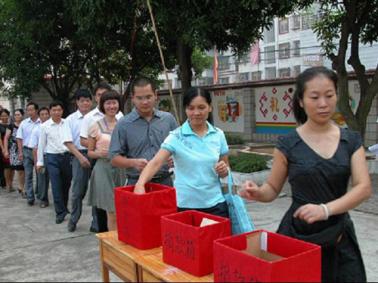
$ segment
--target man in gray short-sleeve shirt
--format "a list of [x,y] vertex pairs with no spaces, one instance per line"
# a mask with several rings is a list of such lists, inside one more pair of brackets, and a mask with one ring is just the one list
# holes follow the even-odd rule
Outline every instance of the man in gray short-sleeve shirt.
[[[137,182],[140,173],[146,165],[154,156],[159,150],[161,145],[170,132],[179,126],[172,114],[155,109],[157,98],[157,92],[153,82],[146,78],[139,78],[133,81],[131,89],[132,95],[132,101],[135,107],[130,113],[119,120],[112,134],[111,142],[109,150],[109,157],[113,166],[121,168],[127,168],[128,184],[132,185]],[[172,182],[168,170],[168,165],[164,165],[151,181],[172,186]]]

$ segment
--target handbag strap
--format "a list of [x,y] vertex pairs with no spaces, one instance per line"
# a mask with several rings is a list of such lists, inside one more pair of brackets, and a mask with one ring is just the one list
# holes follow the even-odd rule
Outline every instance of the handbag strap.
[[229,194],[233,194],[233,179],[231,171],[229,167],[228,168],[228,178],[227,176],[228,183],[227,181],[228,188],[228,192]]

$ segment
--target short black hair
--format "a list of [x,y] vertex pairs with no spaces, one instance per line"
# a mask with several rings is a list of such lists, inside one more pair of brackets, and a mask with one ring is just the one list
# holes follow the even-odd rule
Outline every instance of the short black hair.
[[138,77],[133,80],[131,84],[131,91],[132,95],[134,95],[135,87],[144,87],[150,85],[153,92],[155,93],[156,89],[156,86],[154,82],[150,79],[146,77]]
[[10,115],[10,111],[8,109],[4,108],[0,110],[0,115],[4,113],[5,112],[9,117]]
[[296,120],[298,124],[304,124],[307,120],[307,115],[304,110],[301,106],[300,103],[303,99],[306,86],[306,83],[316,77],[320,76],[324,76],[332,81],[334,85],[337,94],[337,82],[338,80],[337,75],[334,71],[322,66],[318,67],[313,67],[305,70],[297,77],[296,81],[294,94],[293,99],[293,112]]
[[38,110],[39,108],[38,104],[32,101],[31,101],[27,103],[26,108],[31,105],[33,105],[35,110]]
[[14,113],[19,112],[20,112],[23,117],[24,113],[24,110],[20,108],[17,109],[16,110],[15,108]]
[[104,103],[109,100],[117,100],[119,105],[119,110],[121,107],[121,98],[118,92],[114,90],[109,90],[104,93],[103,94],[100,99],[99,108],[100,111],[105,114]]
[[[211,106],[212,100],[211,95],[209,91],[202,88],[196,87],[189,87],[184,94],[183,101],[183,106],[185,110],[188,106],[189,106],[193,99],[199,96],[203,97],[209,106]],[[212,113],[209,113],[208,120],[209,123],[213,124],[213,118]]]
[[80,98],[87,98],[92,99],[92,95],[90,91],[87,89],[83,89],[83,88],[81,89],[77,89],[74,95],[74,96],[76,100],[80,100]]
[[64,104],[60,101],[54,101],[50,103],[49,107],[50,111],[53,107],[60,106],[64,111]]
[[108,91],[112,90],[112,87],[106,82],[101,82],[97,84],[94,89],[94,95],[96,95],[97,91],[100,89],[104,89]]
[[46,107],[42,107],[38,110],[38,114],[39,116],[42,111],[46,111],[50,112],[48,108]]

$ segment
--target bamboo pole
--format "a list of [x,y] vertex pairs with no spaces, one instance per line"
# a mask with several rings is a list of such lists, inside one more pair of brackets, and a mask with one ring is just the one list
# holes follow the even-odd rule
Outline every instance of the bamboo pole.
[[178,113],[174,97],[173,98],[173,93],[171,83],[170,83],[165,63],[165,61],[160,42],[158,34],[155,23],[154,15],[153,14],[151,5],[149,0],[146,0],[150,15],[154,32],[156,39],[163,67],[165,76],[168,84],[168,86],[171,102],[172,103],[176,119],[179,124],[181,124],[181,121],[179,116]]

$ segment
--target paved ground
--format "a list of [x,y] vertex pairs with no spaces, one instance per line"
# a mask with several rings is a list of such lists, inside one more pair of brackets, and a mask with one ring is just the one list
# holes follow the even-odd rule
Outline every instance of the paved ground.
[[[31,281],[101,281],[99,265],[98,243],[94,234],[88,231],[90,220],[90,208],[85,205],[83,216],[79,223],[76,233],[67,233],[67,220],[62,224],[56,225],[52,206],[42,209],[37,206],[28,207],[25,200],[20,198],[16,193],[8,193],[1,189],[0,194],[0,282]],[[376,243],[376,239],[378,232],[377,220],[378,208],[378,175],[372,175],[375,193],[371,200],[357,209],[351,212],[356,226],[357,233],[367,270],[368,280],[378,282],[378,247]],[[290,198],[286,195],[269,204],[249,203],[248,207],[254,220],[256,227],[275,231],[284,212],[290,204]],[[120,281],[116,277],[112,276],[111,281]]]

